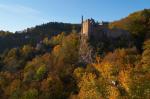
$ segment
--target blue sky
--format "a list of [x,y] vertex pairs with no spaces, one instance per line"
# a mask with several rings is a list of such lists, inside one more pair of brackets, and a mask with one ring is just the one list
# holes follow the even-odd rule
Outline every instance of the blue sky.
[[84,18],[91,18],[91,17],[97,20],[98,21],[111,21],[118,20],[122,18],[135,11],[141,10],[145,8],[150,8],[150,0],[0,0],[0,30],[17,31],[23,30],[24,29],[28,27],[33,27],[33,26],[48,22],[54,21],[72,23],[79,23],[81,20],[81,15],[84,15]]

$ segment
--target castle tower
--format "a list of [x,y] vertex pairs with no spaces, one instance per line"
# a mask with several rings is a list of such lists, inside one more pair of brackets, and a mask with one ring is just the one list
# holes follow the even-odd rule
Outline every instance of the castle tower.
[[91,33],[92,35],[93,29],[93,24],[94,20],[90,19],[88,19],[84,21],[83,20],[83,15],[82,18],[82,27],[80,35],[80,42],[79,55],[80,55],[79,62],[82,63],[86,63],[84,64],[88,63],[92,63],[92,49],[88,41],[90,37]]
[[92,18],[90,19],[88,19],[84,21],[82,19],[82,25],[81,36],[85,36],[89,39],[94,30],[94,26],[95,22]]

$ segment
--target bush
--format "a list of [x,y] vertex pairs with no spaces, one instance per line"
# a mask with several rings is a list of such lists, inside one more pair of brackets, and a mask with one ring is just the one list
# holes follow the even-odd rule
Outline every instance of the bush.
[[46,73],[47,72],[46,67],[47,66],[44,65],[40,66],[36,72],[35,78],[37,79],[35,80],[39,80],[43,79]]
[[38,99],[38,93],[37,89],[29,89],[29,90],[24,92],[23,99]]

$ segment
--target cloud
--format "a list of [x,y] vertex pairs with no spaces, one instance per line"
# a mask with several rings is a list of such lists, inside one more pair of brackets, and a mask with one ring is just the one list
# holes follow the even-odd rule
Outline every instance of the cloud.
[[31,7],[26,6],[22,5],[14,4],[0,4],[0,23],[1,21],[0,27],[0,31],[1,29],[4,30],[15,31],[22,30],[28,27],[34,26],[38,24],[40,24],[44,22],[45,22],[45,17],[44,19],[43,13],[38,10]]
[[40,13],[41,12],[37,10],[30,7],[25,6],[21,5],[9,5],[11,4],[8,5],[4,4],[0,4],[0,10],[6,12],[15,14],[28,15],[39,15]]

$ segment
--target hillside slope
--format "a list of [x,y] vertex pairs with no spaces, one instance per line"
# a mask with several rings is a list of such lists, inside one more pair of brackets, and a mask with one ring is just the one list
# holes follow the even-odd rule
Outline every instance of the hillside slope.
[[7,49],[11,49],[11,48],[23,46],[23,45],[28,44],[34,45],[42,40],[46,37],[51,38],[51,37],[63,32],[65,32],[67,34],[75,31],[78,32],[80,31],[80,25],[78,24],[61,23],[56,22],[50,22],[45,24],[39,25],[38,25],[32,28],[28,28],[22,31],[18,31],[14,33],[7,32],[1,31],[0,34],[0,52],[2,52]]
[[131,14],[125,18],[121,19],[121,20],[110,23],[110,28],[119,28],[129,31],[131,34],[133,36],[136,47],[141,51],[142,51],[142,45],[144,41],[145,40],[149,38],[150,38],[150,9],[144,9],[144,10],[136,12]]

